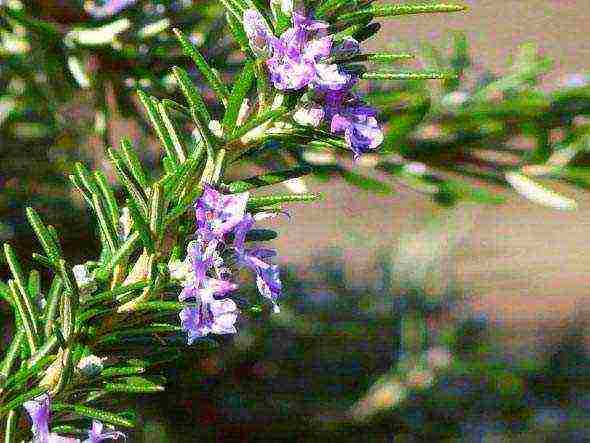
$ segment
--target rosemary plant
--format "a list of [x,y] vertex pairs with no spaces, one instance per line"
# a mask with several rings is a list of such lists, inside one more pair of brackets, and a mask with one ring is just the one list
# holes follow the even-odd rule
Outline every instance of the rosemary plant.
[[[355,158],[378,149],[384,137],[376,109],[366,104],[354,89],[356,83],[366,79],[380,80],[446,78],[445,72],[409,73],[387,70],[369,71],[361,62],[375,58],[383,62],[397,59],[397,54],[361,54],[359,43],[379,30],[373,18],[428,12],[462,11],[463,7],[446,4],[385,6],[331,0],[294,10],[289,2],[271,3],[270,9],[249,0],[221,1],[229,28],[243,54],[242,68],[229,86],[181,31],[174,30],[185,54],[189,57],[216,98],[219,107],[210,108],[184,68],[175,66],[171,73],[185,96],[186,103],[158,99],[143,91],[137,92],[162,147],[164,172],[154,177],[143,165],[131,141],[123,140],[119,149],[110,148],[106,151],[125,196],[120,200],[102,170],[91,171],[78,163],[69,179],[94,213],[99,229],[102,250],[89,262],[73,265],[64,255],[56,228],[44,222],[33,207],[26,214],[43,250],[31,256],[52,278],[45,283],[36,269],[26,272],[10,244],[3,247],[12,277],[0,286],[0,295],[12,308],[15,320],[13,336],[0,367],[0,414],[6,443],[32,438],[34,442],[115,440],[135,424],[133,411],[124,411],[123,395],[158,393],[173,381],[165,381],[159,371],[161,364],[181,358],[186,346],[220,335],[235,334],[240,316],[271,314],[278,311],[282,285],[278,268],[272,261],[274,251],[256,245],[274,237],[274,233],[253,227],[264,219],[285,213],[285,204],[317,200],[317,194],[289,194],[251,195],[260,188],[310,173],[310,168],[299,166],[229,182],[226,172],[241,161],[283,151],[294,152],[313,146],[353,154]],[[240,295],[241,276],[254,278],[260,298],[248,299]],[[178,130],[179,121],[190,121],[195,129],[189,137]],[[108,2],[107,11],[118,10],[133,2]],[[12,20],[24,20],[18,11],[10,11]]]

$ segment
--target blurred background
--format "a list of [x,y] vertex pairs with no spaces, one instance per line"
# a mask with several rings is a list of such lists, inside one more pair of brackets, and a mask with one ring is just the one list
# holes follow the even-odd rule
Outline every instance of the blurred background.
[[[467,1],[468,14],[411,16],[383,22],[381,32],[365,43],[366,50],[405,49],[417,54],[404,68],[450,67],[461,75],[459,83],[402,82],[366,90],[380,106],[392,135],[385,144],[386,158],[370,158],[353,166],[345,159],[310,153],[303,160],[317,166],[318,174],[290,187],[324,193],[323,202],[292,208],[290,219],[272,219],[268,226],[281,234],[274,243],[283,266],[286,292],[283,313],[271,319],[248,318],[233,341],[198,346],[186,363],[169,369],[181,387],[157,399],[144,399],[144,441],[220,441],[341,439],[351,441],[570,441],[590,441],[590,391],[588,265],[590,198],[587,171],[590,47],[585,44],[590,7],[584,0]],[[0,3],[2,36],[0,78],[0,237],[24,252],[36,247],[22,211],[34,205],[61,233],[74,263],[91,258],[97,240],[82,201],[71,191],[66,177],[75,161],[107,168],[102,151],[125,135],[143,148],[145,159],[155,171],[159,168],[157,144],[132,93],[137,86],[159,97],[181,97],[166,75],[174,63],[193,69],[176,46],[169,29],[174,25],[186,31],[225,76],[234,73],[235,49],[223,36],[219,9],[210,3],[185,1],[139,2],[110,16],[99,15],[101,2],[52,1]],[[513,190],[505,171],[534,172],[543,167],[539,180],[561,194],[555,204],[540,204]],[[234,175],[242,176],[254,166],[246,165]]]

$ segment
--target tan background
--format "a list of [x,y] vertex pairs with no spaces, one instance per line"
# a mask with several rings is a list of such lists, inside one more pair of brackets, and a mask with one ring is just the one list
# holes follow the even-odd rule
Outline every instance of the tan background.
[[[342,183],[326,187],[311,182],[312,191],[325,191],[325,204],[302,207],[292,211],[292,221],[271,221],[279,228],[289,223],[289,233],[277,243],[284,262],[309,263],[314,260],[312,251],[330,247],[342,248],[350,286],[375,280],[374,262],[379,249],[396,250],[401,238],[404,245],[403,261],[408,256],[431,259],[425,238],[435,238],[435,246],[458,286],[470,295],[472,310],[486,316],[508,337],[511,350],[532,351],[558,339],[568,322],[588,318],[584,311],[590,304],[590,256],[586,253],[590,246],[590,195],[578,190],[563,188],[564,194],[577,198],[579,210],[567,213],[539,207],[509,192],[507,205],[499,206],[470,206],[444,211],[423,197],[398,186],[398,195],[385,197],[359,191]],[[386,22],[381,40],[370,44],[382,48],[387,42],[438,39],[453,29],[466,31],[477,61],[494,71],[503,71],[508,57],[521,43],[537,42],[541,50],[555,60],[555,68],[546,81],[550,85],[567,73],[590,72],[590,2],[582,0],[472,1],[465,1],[471,8],[468,14],[412,16]],[[441,228],[427,228],[432,217]],[[455,225],[464,235],[453,234]]]

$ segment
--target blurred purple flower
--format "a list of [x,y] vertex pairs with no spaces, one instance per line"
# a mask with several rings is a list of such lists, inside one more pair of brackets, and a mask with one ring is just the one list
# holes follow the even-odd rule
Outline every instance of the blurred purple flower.
[[210,186],[206,186],[204,192],[195,205],[198,232],[207,240],[215,238],[222,240],[225,234],[229,233],[242,219],[244,216],[249,195],[247,192],[238,194],[226,195],[220,193]]
[[137,0],[108,0],[101,5],[95,5],[89,10],[89,14],[96,18],[104,18],[114,16],[128,7],[136,3]]

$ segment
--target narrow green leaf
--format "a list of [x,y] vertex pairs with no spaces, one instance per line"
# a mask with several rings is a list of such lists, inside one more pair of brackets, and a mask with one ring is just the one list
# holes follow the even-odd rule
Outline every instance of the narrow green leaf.
[[437,72],[400,72],[378,71],[373,72],[365,72],[361,77],[362,79],[373,80],[417,80],[440,79],[447,79],[456,77],[453,73]]
[[32,259],[43,266],[49,269],[53,269],[54,268],[54,264],[46,257],[37,253],[32,253]]
[[410,4],[400,4],[396,5],[374,6],[338,16],[339,20],[350,20],[365,16],[376,17],[387,17],[404,15],[430,13],[440,13],[461,12],[467,9],[464,5],[442,4],[418,4],[414,5]]
[[154,251],[154,245],[153,240],[150,233],[149,224],[148,220],[142,215],[140,210],[134,200],[128,199],[127,202],[132,220],[133,220],[135,229],[136,229],[143,243],[145,248],[152,252]]
[[273,185],[288,180],[304,176],[309,174],[312,172],[312,168],[305,166],[303,167],[299,167],[287,170],[277,171],[257,176],[252,177],[242,180],[233,182],[228,185],[230,193],[238,193],[247,191],[265,186]]
[[129,285],[121,286],[114,288],[113,290],[102,292],[84,301],[83,306],[91,306],[98,303],[102,303],[112,301],[116,301],[120,300],[124,296],[130,293],[141,290],[150,285],[148,284],[150,283],[143,281],[135,283]]
[[17,427],[19,416],[19,412],[16,410],[10,410],[7,415],[4,434],[4,443],[12,443],[16,442],[17,431]]
[[60,297],[63,289],[63,284],[59,276],[55,276],[52,282],[47,298],[43,316],[45,336],[48,337],[50,336],[53,330],[54,321],[56,316],[59,304]]
[[232,13],[228,11],[225,15],[231,33],[243,52],[246,53],[249,48],[249,41],[247,36],[240,21],[236,19],[236,18]]
[[376,53],[371,53],[363,54],[352,57],[345,61],[349,62],[366,61],[385,63],[389,63],[399,61],[415,59],[415,55],[411,53],[394,53],[378,52]]
[[125,383],[105,383],[103,388],[106,392],[115,393],[144,394],[163,392],[165,387],[140,377],[133,377],[125,379]]
[[141,90],[138,90],[138,95],[147,112],[149,118],[156,132],[156,133],[162,144],[167,158],[176,166],[180,162],[175,152],[174,143],[172,139],[172,136],[164,124],[158,111],[159,102],[154,98],[149,96]]
[[79,303],[79,293],[78,288],[71,270],[66,264],[65,260],[61,259],[58,264],[58,268],[61,279],[64,284],[65,290],[60,298],[60,311],[61,329],[65,340],[69,341],[73,332],[77,310]]
[[26,207],[26,213],[28,220],[41,244],[43,249],[50,260],[53,261],[57,260],[60,256],[60,249],[55,243],[52,236],[43,222],[35,210],[30,207]]
[[160,102],[157,107],[158,111],[163,122],[166,130],[170,137],[179,163],[182,164],[186,159],[186,154],[176,130],[173,123],[168,114],[164,105]]
[[213,171],[211,177],[210,183],[217,184],[220,179],[222,174],[225,167],[225,158],[227,152],[225,148],[221,148],[217,153],[215,160]]
[[223,126],[227,134],[231,134],[234,130],[241,105],[246,97],[252,85],[254,78],[254,62],[248,59],[242,71],[235,81],[226,109],[223,120]]
[[323,196],[320,194],[286,194],[284,195],[275,195],[256,197],[251,197],[249,200],[247,205],[249,209],[256,209],[256,208],[269,206],[281,203],[304,202],[308,202],[318,200]]
[[20,395],[0,406],[0,413],[4,413],[11,410],[19,408],[25,402],[35,398],[47,391],[47,388],[43,387],[35,387]]
[[128,258],[134,251],[140,238],[140,234],[137,232],[132,232],[122,245],[113,253],[111,257],[107,263],[99,272],[105,274],[105,278],[107,278],[115,267],[117,265]]
[[202,138],[211,146],[213,142],[213,137],[209,129],[208,125],[211,120],[211,117],[203,100],[201,95],[192,82],[187,72],[181,68],[175,66],[173,69],[173,73],[177,80],[179,85],[189,104],[193,118]]
[[155,183],[152,188],[152,192],[150,196],[151,199],[149,224],[150,230],[156,239],[160,239],[164,227],[163,222],[166,210],[166,204],[161,187]]
[[83,185],[87,193],[92,194],[99,194],[99,189],[93,177],[85,166],[82,163],[78,162],[75,165],[75,173],[79,180]]
[[58,249],[61,257],[62,252],[58,234],[57,231],[53,225],[49,225],[48,224],[47,229],[51,238],[52,238],[54,243]]
[[179,312],[184,306],[184,304],[180,302],[168,301],[154,301],[142,303],[137,306],[135,310],[138,311],[144,311],[167,312]]
[[285,108],[279,108],[281,109],[271,110],[267,111],[256,117],[252,118],[244,123],[242,126],[236,128],[229,139],[229,142],[240,138],[249,132],[260,126],[274,121],[287,114],[288,110]]
[[220,0],[221,3],[226,10],[228,14],[230,14],[234,17],[236,21],[241,22],[245,9],[239,2],[232,0]]
[[[216,72],[211,68],[203,57],[192,44],[178,29],[173,29],[186,55],[191,58],[211,88],[217,95],[220,101],[227,107],[229,91]],[[240,16],[237,18],[241,18],[241,14]]]
[[125,137],[121,139],[120,145],[122,153],[128,169],[136,181],[142,189],[147,189],[149,186],[147,176],[142,166],[141,161],[135,149],[131,140]]
[[6,383],[6,387],[9,388],[21,385],[33,376],[41,374],[44,369],[55,360],[56,356],[55,355],[51,355],[37,360],[35,364],[28,366],[23,367],[12,376],[7,379]]
[[84,186],[76,175],[72,174],[71,173],[68,177],[73,186],[78,190],[82,196],[88,206],[88,207],[92,207],[92,202],[90,196],[90,194],[85,190]]
[[19,329],[14,335],[12,340],[7,350],[0,369],[0,375],[6,380],[10,374],[18,356],[23,342],[25,338],[25,330]]
[[204,152],[203,146],[200,146],[194,151],[189,158],[178,170],[174,175],[166,177],[162,184],[166,192],[166,194],[174,198],[179,195],[182,195],[188,185],[192,182],[196,182],[197,178],[198,168],[201,164],[201,162]]
[[140,209],[141,213],[147,215],[148,211],[147,200],[145,193],[138,184],[135,179],[128,174],[123,161],[119,153],[113,149],[108,149],[107,152],[112,163],[114,165],[120,180],[130,196]]
[[136,425],[134,422],[125,418],[120,415],[79,404],[70,404],[59,402],[52,402],[52,410],[56,412],[72,412],[78,415],[98,420],[102,422],[117,426],[132,428]]
[[146,366],[124,366],[122,367],[113,367],[105,368],[100,374],[100,378],[106,379],[111,378],[136,375],[144,373],[146,370]]
[[30,298],[34,301],[38,298],[41,292],[41,280],[40,273],[36,270],[32,270],[29,275],[28,283],[27,287]]
[[31,352],[36,352],[39,333],[36,321],[36,311],[34,308],[25,286],[25,281],[20,264],[12,248],[9,244],[5,243],[4,248],[6,259],[14,279],[9,282],[9,286],[12,292],[12,296],[18,308],[20,316],[27,333],[27,337],[31,348]]
[[181,327],[177,325],[165,324],[154,324],[146,327],[113,332],[100,338],[98,343],[103,344],[110,344],[119,343],[123,340],[135,337],[151,337],[157,334],[175,334],[182,331]]
[[94,176],[97,184],[100,190],[102,197],[106,204],[106,208],[109,216],[110,222],[113,226],[117,227],[119,222],[120,213],[118,205],[113,191],[107,180],[105,175],[102,171],[98,170],[94,172]]
[[97,216],[100,228],[102,231],[106,240],[108,246],[112,254],[116,251],[118,246],[118,242],[117,225],[113,226],[112,221],[105,210],[97,194],[92,195],[93,206]]

